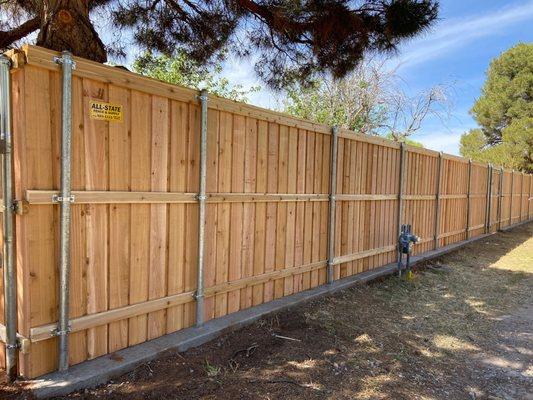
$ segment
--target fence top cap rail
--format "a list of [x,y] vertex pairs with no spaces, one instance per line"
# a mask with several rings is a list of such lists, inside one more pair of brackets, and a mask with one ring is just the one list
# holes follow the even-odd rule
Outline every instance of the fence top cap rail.
[[[438,157],[441,153],[438,151],[421,147],[410,145],[406,143],[405,146],[406,150],[413,153],[418,153],[434,157]],[[443,152],[443,156],[445,155]]]
[[488,167],[488,164],[486,163],[481,162],[473,160],[471,162],[473,166]]
[[[74,57],[77,67],[73,75],[84,77],[133,89],[186,102],[198,103],[198,96],[200,92],[194,89],[168,83],[144,76],[131,71],[99,63],[79,57]],[[208,108],[237,113],[282,124],[325,134],[331,134],[331,127],[302,119],[283,113],[219,97],[208,93]],[[58,70],[60,66],[53,62],[53,58],[62,53],[32,45],[24,45],[21,50],[25,55],[27,64],[54,70]]]
[[338,128],[338,134],[340,138],[351,139],[367,142],[394,148],[399,149],[400,145],[399,143],[388,139],[377,136],[370,135],[358,133],[354,131],[344,128]]
[[[156,95],[179,101],[197,103],[200,92],[193,89],[164,82],[129,71],[78,57],[73,57],[77,67],[73,72],[74,75]],[[280,112],[242,103],[208,94],[208,108],[238,114],[266,121],[328,135],[332,134],[332,127],[299,118]],[[3,53],[11,60],[13,68],[18,68],[25,64],[31,65],[52,70],[59,70],[61,66],[54,62],[54,58],[62,53],[37,46],[25,44],[21,49],[13,49]],[[338,128],[339,137],[357,140],[397,149],[401,148],[399,143],[382,137],[359,133],[343,128]],[[439,157],[439,152],[429,149],[406,145],[404,147],[406,151],[435,157]],[[468,159],[454,155],[442,153],[442,158],[468,163]],[[510,169],[504,169],[505,172],[513,173]],[[485,162],[478,165],[488,166]]]

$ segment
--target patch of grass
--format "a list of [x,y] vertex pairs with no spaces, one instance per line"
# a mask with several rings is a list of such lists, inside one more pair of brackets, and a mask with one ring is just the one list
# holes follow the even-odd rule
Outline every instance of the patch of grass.
[[517,284],[524,279],[527,278],[527,273],[523,271],[520,271],[513,274],[508,277],[508,282],[506,282],[510,285],[515,285]]
[[208,360],[205,360],[205,366],[204,368],[208,377],[213,378],[217,377],[221,372],[221,368],[215,365],[210,364]]

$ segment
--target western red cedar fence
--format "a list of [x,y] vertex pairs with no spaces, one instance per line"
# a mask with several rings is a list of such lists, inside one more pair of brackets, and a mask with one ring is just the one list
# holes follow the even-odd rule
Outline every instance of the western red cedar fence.
[[[395,261],[399,223],[409,223],[421,238],[413,252],[422,253],[530,219],[533,215],[531,197],[533,180],[530,176],[457,157],[344,130],[336,131],[336,142],[331,128],[263,109],[209,96],[207,116],[205,246],[204,251],[205,321],[327,283],[328,240],[332,240],[334,254],[329,260],[335,281]],[[76,58],[72,81],[72,191],[70,303],[69,361],[72,365],[194,325],[197,287],[201,110],[197,92],[145,78],[123,70]],[[15,244],[18,333],[25,341],[24,351],[19,352],[19,375],[34,378],[58,368],[57,338],[54,333],[58,319],[59,204],[61,143],[61,66],[54,62],[56,53],[32,46],[12,55],[11,77],[14,187],[19,212],[15,217]],[[106,104],[118,107],[115,115],[99,113],[98,107]],[[335,203],[333,231],[328,234],[329,207]],[[0,339],[5,340],[5,327],[0,325]],[[332,150],[337,161],[332,167]]]

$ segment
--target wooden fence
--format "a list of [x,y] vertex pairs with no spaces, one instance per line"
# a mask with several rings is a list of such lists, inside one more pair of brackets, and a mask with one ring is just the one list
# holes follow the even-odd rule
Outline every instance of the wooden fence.
[[[196,91],[162,83],[116,68],[78,59],[73,79],[72,187],[75,198],[71,220],[70,364],[76,364],[195,324],[195,293],[197,276],[200,109]],[[270,111],[210,96],[208,105],[206,234],[205,239],[205,320],[215,318],[326,283],[332,135],[331,128]],[[340,279],[396,261],[398,223],[409,223],[422,239],[413,252],[422,253],[532,218],[532,177],[453,156],[342,130],[338,134],[336,173],[334,248],[334,279]],[[15,195],[28,202],[28,212],[15,217],[19,335],[31,340],[29,351],[19,356],[19,374],[33,378],[57,369],[57,338],[52,335],[57,323],[58,291],[59,208],[53,197],[59,190],[61,133],[61,74],[52,51],[30,46],[18,57],[12,76]],[[123,121],[113,122],[91,118],[90,102],[95,100],[122,106]]]

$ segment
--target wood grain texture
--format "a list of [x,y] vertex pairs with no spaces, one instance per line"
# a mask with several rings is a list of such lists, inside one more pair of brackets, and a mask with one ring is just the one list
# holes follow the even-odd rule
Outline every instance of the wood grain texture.
[[[200,108],[194,91],[146,79],[109,67],[81,61],[73,77],[72,188],[77,200],[72,204],[70,314],[73,330],[69,337],[71,365],[194,325],[198,246],[198,213]],[[204,265],[205,321],[325,284],[326,270],[331,135],[328,127],[222,99],[210,98],[207,120],[207,193]],[[58,341],[49,334],[57,322],[57,255],[59,246],[58,207],[51,197],[59,192],[60,170],[61,92],[59,68],[47,59],[51,52],[29,47],[29,63],[12,74],[13,103],[15,195],[30,201],[30,213],[15,218],[17,263],[18,323],[20,334],[35,339],[30,353],[20,357],[20,374],[33,378],[56,369]],[[402,223],[408,223],[422,240],[413,248],[416,254],[483,234],[487,218],[490,232],[532,218],[532,176],[495,168],[489,183],[487,164],[472,163],[469,185],[468,160],[444,154],[439,174],[439,153],[406,146],[405,157]],[[338,137],[334,258],[334,279],[344,278],[395,261],[398,223],[400,145],[395,142],[342,130]],[[123,105],[123,122],[96,121],[89,117],[88,104],[91,98]],[[490,198],[490,215],[486,215]]]

